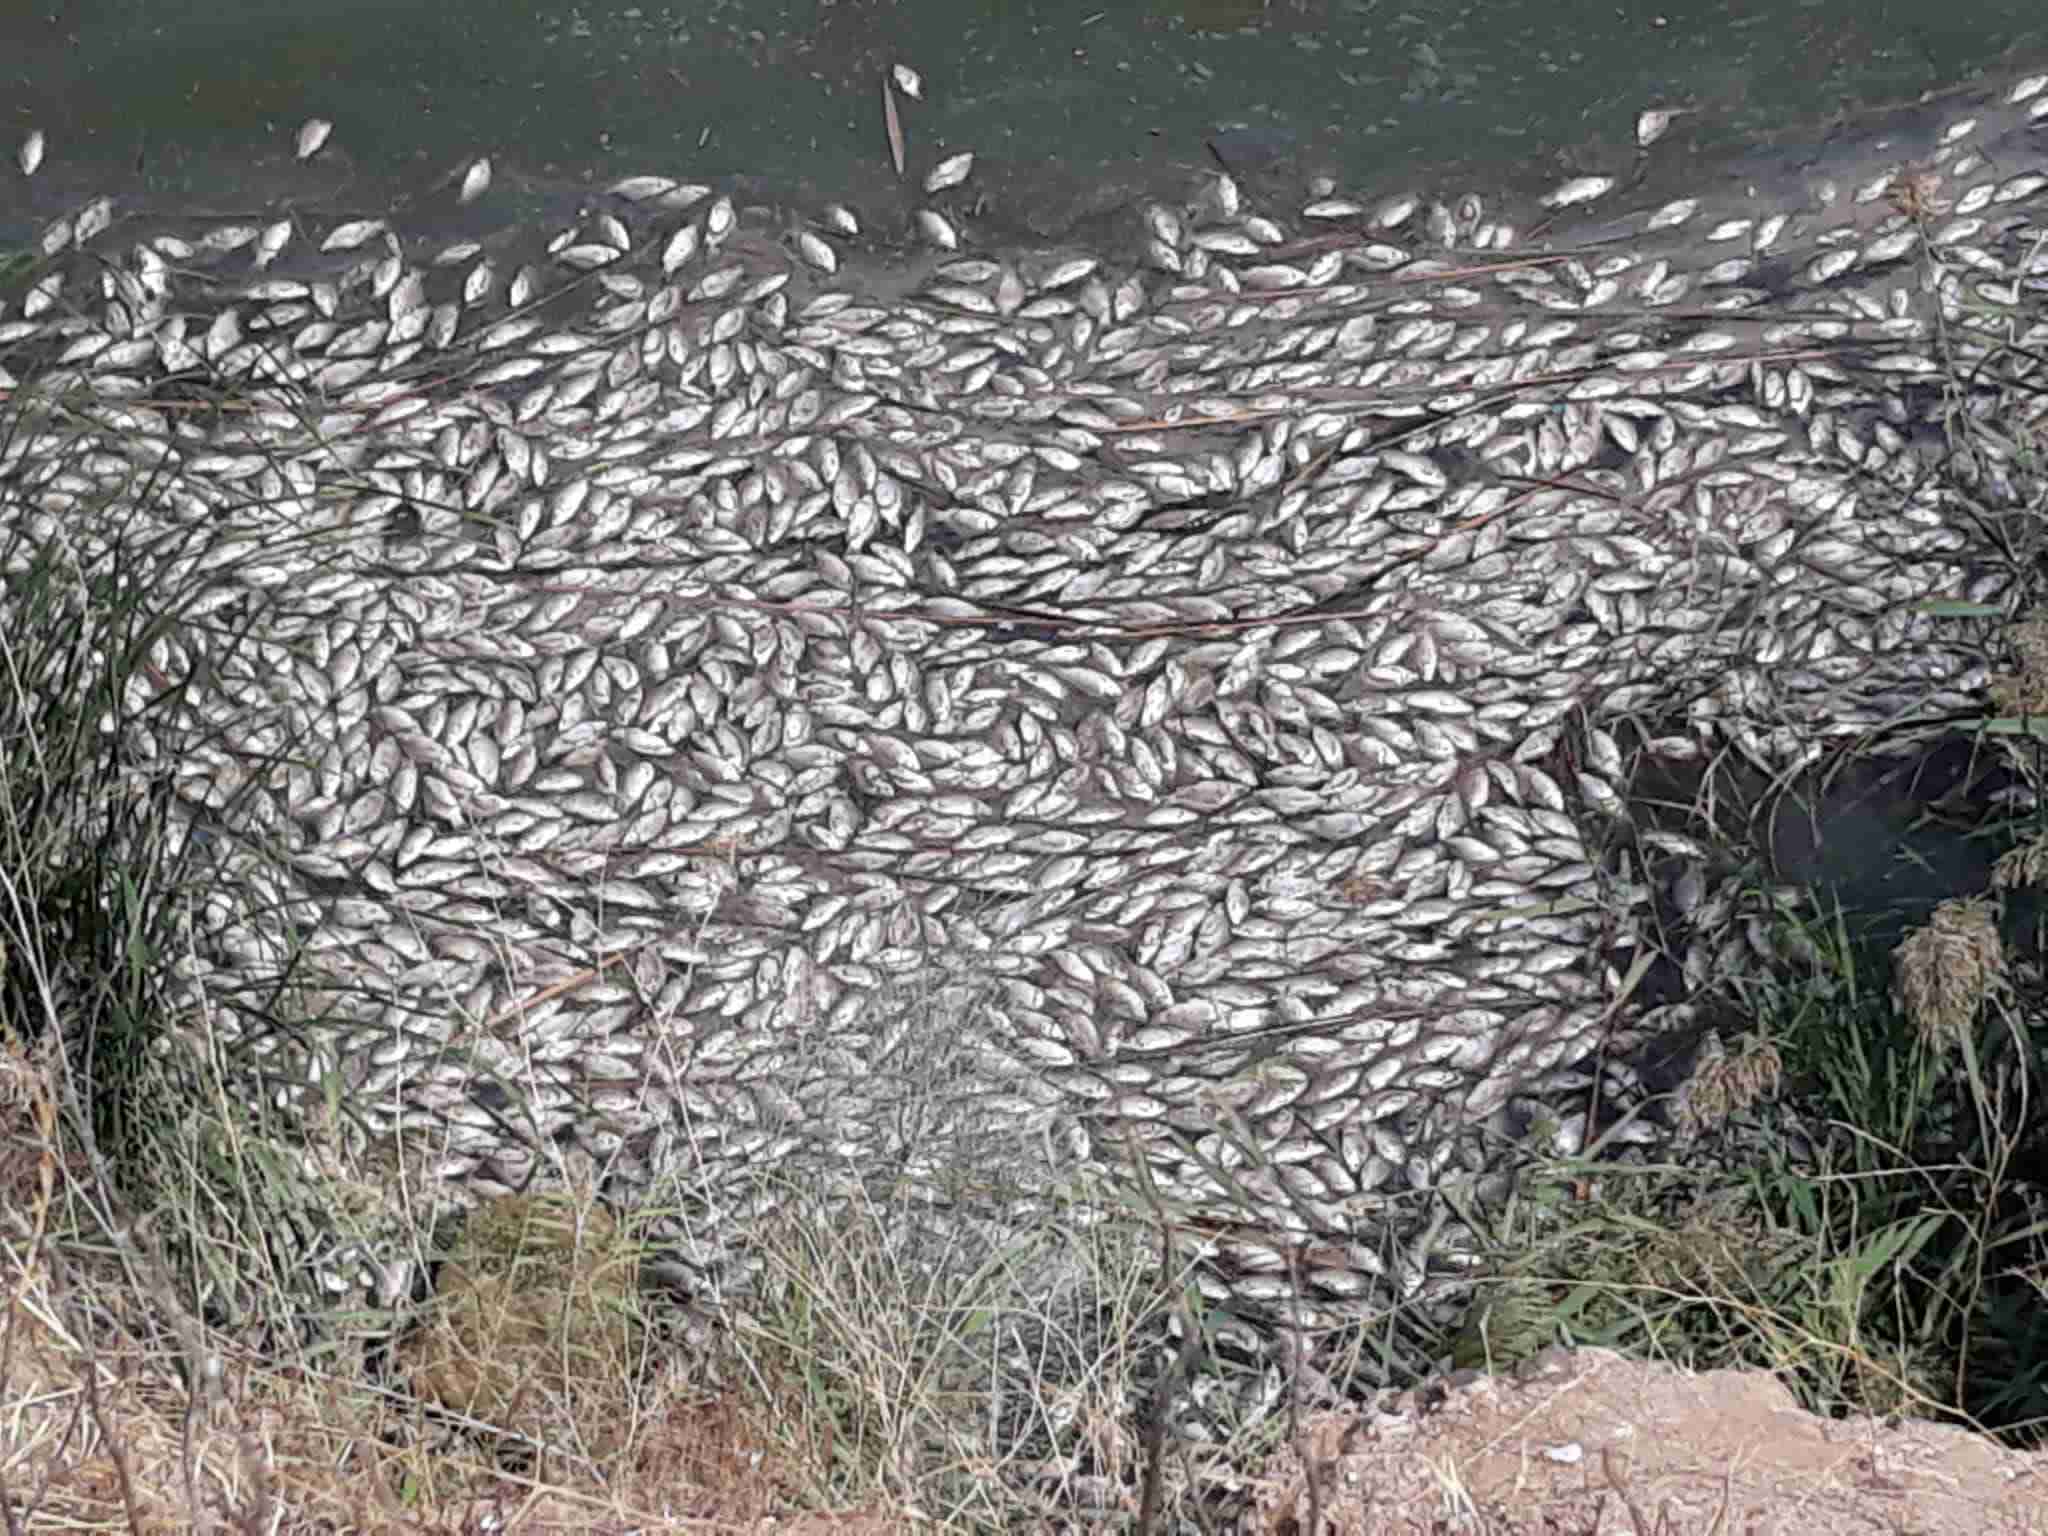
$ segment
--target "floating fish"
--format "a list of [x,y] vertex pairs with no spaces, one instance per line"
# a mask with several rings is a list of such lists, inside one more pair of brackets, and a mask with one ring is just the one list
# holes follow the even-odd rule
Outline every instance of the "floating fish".
[[1606,194],[1616,184],[1612,176],[1590,175],[1575,178],[1564,183],[1541,200],[1544,206],[1556,209],[1562,209],[1590,202]]
[[799,252],[808,264],[828,275],[837,269],[837,256],[828,242],[816,234],[809,231],[800,231],[797,237]]
[[925,178],[924,188],[927,193],[936,193],[964,182],[971,172],[975,158],[972,152],[961,152],[941,160]]

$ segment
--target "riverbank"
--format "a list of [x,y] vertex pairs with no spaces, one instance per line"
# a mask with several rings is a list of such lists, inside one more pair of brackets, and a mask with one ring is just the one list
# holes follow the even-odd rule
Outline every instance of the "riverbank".
[[[903,212],[925,247],[796,223],[672,177],[623,183],[562,232],[407,239],[380,221],[296,213],[107,225],[88,203],[11,278],[0,323],[15,723],[9,1008],[18,1036],[72,1041],[83,1078],[51,1073],[44,1211],[77,1243],[148,1208],[175,1225],[128,1279],[175,1319],[200,1380],[211,1336],[372,1354],[428,1300],[439,1215],[564,1181],[635,1224],[698,1356],[804,1402],[806,1433],[850,1438],[871,1491],[1044,1462],[1067,1501],[1138,1483],[1167,1429],[1243,1449],[1288,1422],[1318,1379],[1345,1393],[1428,1378],[1488,1285],[1508,1286],[1539,1331],[1626,1333],[1664,1315],[1622,1274],[1560,1297],[1551,1277],[1644,1262],[1644,1223],[1689,1231],[1666,1156],[1775,1080],[1806,1131],[1770,1172],[1773,1243],[1740,1282],[1834,1263],[1859,1289],[1795,1316],[1844,1399],[1869,1300],[1947,1289],[1921,1253],[1987,1254],[1943,1348],[2023,1317],[2037,1190],[2006,1109],[2036,1066],[2024,987],[1995,1003],[1980,923],[1947,918],[1976,982],[1930,981],[1947,1032],[1879,1011],[1852,949],[1806,934],[1707,803],[1640,805],[1646,769],[1742,759],[1772,783],[1960,729],[2009,740],[2024,704],[1986,714],[2036,577],[2044,83],[2035,77],[1907,118],[1815,179],[1726,208],[1579,175],[1527,208],[1344,197],[1266,210],[1213,174],[1097,250],[984,247],[972,177]],[[1898,1219],[1829,1206],[1825,1122],[1858,1092],[1887,1149],[1941,1126],[1957,1234],[1903,1215],[1921,1165],[1856,1168]],[[1990,1367],[2000,1422],[2026,1420],[2039,1369],[2023,1350]],[[583,1389],[562,1381],[566,1455],[595,1466]],[[1757,976],[1797,951],[1820,979],[1782,993]],[[1653,1010],[1638,990],[1668,951],[1680,990]],[[964,1398],[980,1404],[971,1454],[940,1429]],[[1794,1352],[1751,1305],[1740,1347]],[[1270,1351],[1300,1330],[1316,1342],[1277,1374]],[[484,1384],[463,1412],[516,1417]],[[1480,1361],[1507,1347],[1482,1315]]]

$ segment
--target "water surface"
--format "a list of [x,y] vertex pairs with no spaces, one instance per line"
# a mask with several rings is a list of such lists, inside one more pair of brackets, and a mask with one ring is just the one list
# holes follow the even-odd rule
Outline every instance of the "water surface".
[[[1870,5],[1867,0],[1671,0],[1654,5],[1524,0],[1438,5],[1416,0],[773,0],[593,0],[567,7],[535,0],[111,0],[54,12],[19,4],[0,11],[7,139],[40,127],[51,143],[46,169],[32,184],[0,174],[0,237],[18,240],[40,220],[101,191],[160,210],[231,209],[288,195],[340,198],[370,209],[425,197],[472,155],[488,153],[501,171],[494,204],[506,218],[537,210],[545,196],[634,172],[665,170],[791,205],[845,199],[881,228],[904,218],[914,194],[889,172],[878,82],[899,61],[921,72],[925,99],[902,103],[913,177],[955,148],[977,151],[976,193],[990,228],[1022,236],[1087,238],[1096,221],[1142,195],[1182,195],[1191,174],[1224,161],[1252,191],[1296,198],[1316,174],[1358,190],[1539,190],[1570,173],[1630,166],[1634,117],[1647,104],[1687,108],[1656,156],[1671,177],[1699,176],[1760,144],[1817,145],[1863,113],[2048,58],[2048,13],[2034,0],[1955,0],[1943,6]],[[315,179],[291,163],[292,134],[312,114],[338,125]]]

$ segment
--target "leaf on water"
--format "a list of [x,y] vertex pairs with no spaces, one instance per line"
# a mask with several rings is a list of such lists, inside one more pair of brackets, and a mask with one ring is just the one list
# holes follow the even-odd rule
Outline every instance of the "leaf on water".
[[885,123],[895,175],[901,178],[905,163],[904,142],[893,90],[887,77],[882,81]]

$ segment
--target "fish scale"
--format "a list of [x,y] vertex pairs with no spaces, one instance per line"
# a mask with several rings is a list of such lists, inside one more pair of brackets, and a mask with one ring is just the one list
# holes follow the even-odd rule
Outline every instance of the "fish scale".
[[[1735,209],[1706,193],[1629,211],[1603,175],[1571,180],[1527,210],[1326,192],[1292,218],[1211,177],[1189,205],[1131,215],[1156,271],[1093,252],[1002,261],[947,207],[912,218],[948,262],[907,296],[868,290],[837,214],[781,246],[715,188],[634,177],[539,265],[408,267],[390,220],[359,219],[288,245],[279,222],[161,234],[129,258],[78,255],[77,220],[0,334],[0,369],[60,342],[69,391],[134,419],[94,430],[104,466],[33,434],[0,445],[0,524],[46,538],[44,519],[204,508],[221,520],[193,546],[210,602],[250,604],[293,698],[223,675],[137,739],[219,800],[235,770],[200,745],[220,725],[253,754],[300,731],[314,739],[281,811],[294,899],[336,880],[312,953],[413,1023],[341,1057],[342,1084],[388,1130],[455,1123],[431,1064],[452,996],[499,1011],[615,946],[669,947],[691,971],[637,992],[571,987],[528,1016],[534,1047],[562,1055],[655,1034],[695,1052],[691,1083],[603,1106],[628,1180],[687,1164],[700,1189],[741,1190],[762,1104],[787,1100],[785,1160],[894,1155],[890,1117],[833,1111],[894,1092],[868,1039],[921,1039],[915,1016],[874,1021],[943,938],[1009,990],[930,1035],[998,1129],[1079,1146],[1111,1178],[1123,1127],[1206,1119],[1198,1085],[1231,1082],[1291,1182],[1261,1197],[1277,1228],[1301,1201],[1377,1256],[1385,1220],[1349,1203],[1435,1183],[1474,1151],[1487,1117],[1413,1113],[1420,1088],[1496,1105],[1588,1054],[1610,1002],[1590,915],[1537,915],[1608,898],[1590,852],[1630,810],[1617,722],[1648,700],[1688,701],[1674,751],[1853,739],[1891,717],[1900,688],[1965,688],[1975,660],[1934,629],[1879,622],[1896,601],[1966,595],[1973,547],[1918,468],[1880,510],[1870,478],[1905,463],[1935,334],[1988,407],[2018,366],[1983,304],[2014,318],[2048,180],[2025,115],[2039,91],[1977,111],[1946,211],[1924,222],[1897,213],[1874,172],[1830,203]],[[152,405],[178,341],[302,410],[208,422]],[[283,952],[285,903],[222,912],[205,941],[225,1018]],[[1426,1242],[1315,1274],[1304,1299],[1312,1319],[1356,1317],[1433,1274]],[[1160,1191],[1198,1216],[1246,1214],[1176,1138],[1142,1141]],[[357,265],[304,291],[212,286],[304,245]],[[443,1170],[483,1193],[531,1157],[476,1123]],[[813,1029],[836,1075],[799,1103],[778,1079],[778,1040]],[[125,439],[180,440],[156,507],[131,506]],[[1561,271],[1519,235],[1551,218],[1610,239]],[[488,944],[417,946],[413,923],[471,930],[489,901]],[[537,1124],[595,1124],[565,1085],[533,1104]],[[1272,1304],[1293,1281],[1263,1271],[1240,1299]],[[931,173],[934,195],[972,164],[963,151]],[[627,1072],[656,1072],[656,1053],[617,1049]],[[664,1106],[690,1102],[695,1153]],[[1739,286],[1782,265],[1786,294]],[[358,999],[334,1028],[383,1022]],[[275,600],[318,579],[320,604]],[[403,505],[419,531],[386,542]]]

